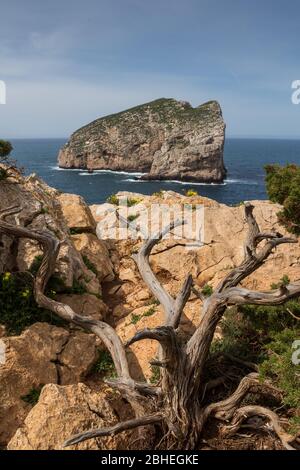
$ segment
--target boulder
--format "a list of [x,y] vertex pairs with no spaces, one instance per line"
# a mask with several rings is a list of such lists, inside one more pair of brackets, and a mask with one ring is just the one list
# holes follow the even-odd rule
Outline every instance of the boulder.
[[75,231],[89,232],[93,232],[95,229],[95,223],[89,208],[82,197],[74,194],[69,194],[65,193],[60,195],[58,199],[61,205],[63,215],[69,228]]
[[[63,450],[62,446],[65,440],[78,433],[93,428],[97,428],[115,424],[118,420],[113,409],[103,393],[95,392],[82,383],[62,387],[55,384],[48,384],[42,390],[38,403],[30,412],[26,418],[23,426],[18,429],[8,445],[8,450]],[[121,434],[114,437],[107,437],[89,440],[79,444],[69,447],[70,450],[95,450],[108,449],[118,450],[126,448],[127,437]]]
[[86,263],[88,268],[92,269],[97,276],[99,282],[105,282],[112,281],[114,278],[113,264],[111,263],[109,252],[105,243],[105,241],[99,240],[95,234],[89,233],[79,233],[81,234],[72,235],[72,240],[76,249],[83,257]]
[[36,323],[23,332],[20,336],[4,337],[0,340],[5,344],[5,362],[0,364],[0,445],[5,445],[22,423],[32,406],[32,401],[39,392],[40,387],[49,383],[58,383],[67,384],[79,382],[89,371],[97,356],[96,342],[93,336],[80,331],[70,332],[63,328],[50,325],[46,323]]

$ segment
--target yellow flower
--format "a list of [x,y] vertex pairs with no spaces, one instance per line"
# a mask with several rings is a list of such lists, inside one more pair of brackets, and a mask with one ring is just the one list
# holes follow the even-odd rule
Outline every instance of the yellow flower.
[[5,272],[3,276],[3,281],[7,281],[6,282],[10,280],[11,276],[11,273],[9,272]]
[[29,289],[25,289],[27,290],[23,291],[21,295],[23,296],[21,297],[28,298],[30,294],[30,293]]

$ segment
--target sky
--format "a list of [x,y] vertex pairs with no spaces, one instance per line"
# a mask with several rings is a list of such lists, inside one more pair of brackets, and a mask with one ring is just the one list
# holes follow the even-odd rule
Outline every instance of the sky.
[[291,104],[292,82],[300,79],[300,41],[299,37],[300,11],[300,0],[80,0],[53,0],[45,2],[38,0],[0,0],[1,27],[0,32],[0,79],[6,83],[6,105],[0,104],[0,138],[67,137],[78,128],[96,118],[162,97],[171,97],[187,101],[196,106],[213,98],[221,103],[228,136],[300,138],[300,105]]

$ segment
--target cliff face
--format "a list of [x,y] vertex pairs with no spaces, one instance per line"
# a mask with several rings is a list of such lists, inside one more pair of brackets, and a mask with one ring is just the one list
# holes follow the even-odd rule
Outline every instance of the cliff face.
[[173,99],[160,99],[122,112],[98,119],[78,130],[72,135],[69,141],[61,150],[58,158],[59,166],[65,168],[108,169],[118,171],[136,171],[145,173],[143,179],[173,179],[209,182],[222,182],[226,174],[226,170],[223,162],[223,152],[225,133],[225,127],[220,106],[217,102],[213,101],[194,108],[189,103],[177,101]]

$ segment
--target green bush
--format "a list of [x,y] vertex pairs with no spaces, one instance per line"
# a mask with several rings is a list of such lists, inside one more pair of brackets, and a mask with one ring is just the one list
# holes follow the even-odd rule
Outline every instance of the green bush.
[[160,367],[156,365],[151,365],[151,376],[149,380],[151,384],[155,385],[159,382],[160,378]]
[[106,202],[117,206],[119,205],[119,198],[114,194],[112,195],[110,195],[106,200]]
[[7,157],[9,156],[13,149],[12,144],[8,141],[7,141],[0,139],[0,161],[6,161]]
[[272,334],[272,341],[266,344],[265,347],[268,356],[266,360],[264,360],[260,366],[260,375],[262,379],[271,378],[276,385],[283,391],[283,403],[288,406],[300,409],[300,363],[298,366],[292,362],[293,346],[293,342],[300,339],[300,329],[285,329],[284,331]]
[[292,233],[300,236],[300,166],[290,164],[282,168],[280,165],[269,165],[265,167],[266,173],[266,186],[269,197],[271,201],[276,202],[283,205],[283,210],[278,213],[279,222],[283,225]]
[[186,190],[185,194],[187,197],[191,197],[198,196],[198,192],[197,191],[192,189],[187,189],[189,190]]
[[138,218],[139,216],[139,214],[132,214],[127,217],[128,222],[132,222]]
[[211,285],[207,284],[202,288],[202,291],[201,291],[204,296],[207,297],[211,296],[213,293],[213,289]]
[[38,389],[32,388],[29,392],[29,393],[21,397],[22,400],[27,403],[33,406],[38,402],[40,395],[42,387],[41,385]]
[[6,169],[4,168],[0,168],[0,181],[1,181],[5,180],[8,176],[8,173]]
[[[24,273],[14,274],[7,272],[0,276],[0,324],[5,325],[7,333],[11,335],[15,334],[19,334],[27,327],[37,322],[46,322],[57,325],[65,325],[65,322],[48,310],[38,307],[34,298],[32,286],[32,279]],[[55,295],[55,292],[49,291],[48,295]]]
[[93,367],[92,372],[100,373],[108,377],[116,377],[116,371],[113,360],[110,354],[107,350],[103,350],[105,351],[99,351],[99,356],[96,362]]
[[223,338],[212,342],[211,355],[220,354],[229,354],[238,358],[258,364],[261,380],[271,378],[273,383],[283,391],[283,404],[298,409],[300,405],[300,365],[294,365],[292,359],[293,351],[293,344],[295,340],[300,340],[300,325],[297,319],[300,315],[300,305],[298,299],[289,301],[285,305],[272,307],[247,305],[232,308],[227,310],[221,323]]

